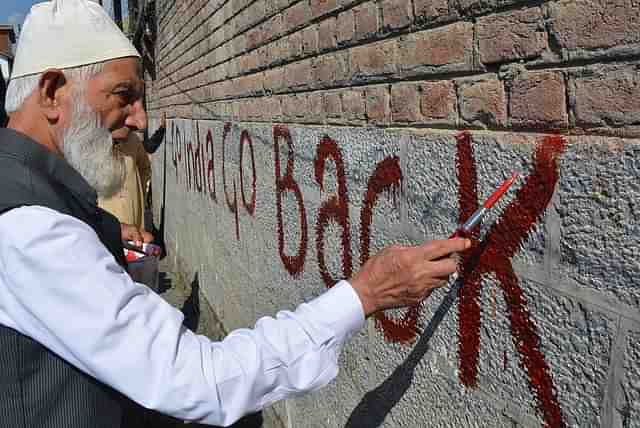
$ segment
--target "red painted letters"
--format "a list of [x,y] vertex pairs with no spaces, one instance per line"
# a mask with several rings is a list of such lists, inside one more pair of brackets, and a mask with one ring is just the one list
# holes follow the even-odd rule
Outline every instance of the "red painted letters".
[[[294,164],[294,148],[291,136],[287,128],[280,126],[275,126],[273,130],[275,165],[275,177],[277,221],[278,246],[281,259],[287,270],[292,276],[296,277],[302,273],[306,256],[308,241],[308,235],[306,215],[301,191],[298,185],[293,178]],[[300,224],[300,235],[301,237],[297,254],[292,256],[285,254],[284,243],[284,230],[282,206],[282,200],[283,194],[288,191],[293,192],[296,198],[298,205]],[[288,150],[286,171],[284,176],[281,175],[280,151],[280,144],[282,139],[286,143]]]
[[[541,218],[552,197],[558,178],[558,159],[564,150],[564,140],[559,137],[547,137],[535,152],[533,173],[527,177],[524,184],[517,192],[515,200],[508,205],[501,217],[488,232],[482,244],[465,256],[465,265],[475,267],[470,271],[463,272],[465,282],[460,291],[459,318],[460,352],[460,380],[464,385],[476,387],[480,341],[480,310],[479,299],[482,276],[493,272],[502,287],[509,312],[513,342],[520,356],[521,366],[526,370],[530,385],[538,401],[538,407],[544,418],[547,427],[565,427],[548,365],[540,349],[540,339],[526,307],[526,298],[511,265],[511,259],[521,247],[537,221]],[[477,182],[470,134],[464,133],[458,137],[458,165],[460,185],[460,219],[466,219],[477,207]]]
[[342,227],[343,273],[345,278],[350,278],[352,273],[352,261],[349,224],[349,205],[346,183],[345,170],[341,152],[335,140],[324,136],[317,148],[315,163],[315,177],[320,189],[324,191],[324,175],[327,159],[333,160],[336,166],[337,184],[337,195],[331,195],[328,200],[324,202],[320,208],[316,228],[316,244],[319,270],[327,287],[331,287],[336,283],[336,279],[332,278],[327,269],[325,260],[324,245],[324,232],[330,220],[334,221]]

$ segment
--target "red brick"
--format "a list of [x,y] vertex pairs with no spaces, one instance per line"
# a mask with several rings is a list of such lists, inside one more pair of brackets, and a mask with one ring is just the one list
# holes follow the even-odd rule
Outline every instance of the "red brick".
[[541,8],[532,8],[479,18],[477,25],[477,36],[479,44],[481,62],[486,64],[537,57],[547,49],[548,45],[547,34],[545,30]]
[[342,93],[342,102],[343,106],[344,114],[346,118],[351,120],[358,119],[365,119],[365,102],[362,90],[348,90]]
[[232,40],[233,51],[235,55],[237,55],[243,53],[247,48],[247,37],[244,33]]
[[312,13],[313,18],[316,18],[333,11],[339,7],[337,0],[310,0],[310,5]]
[[299,116],[301,117],[304,113],[301,108],[302,98],[295,95],[288,95],[282,97],[282,104],[283,116],[289,119],[293,119]]
[[322,122],[325,118],[324,109],[323,96],[322,92],[313,92],[308,95],[309,117],[312,121],[318,122]]
[[297,31],[287,36],[288,44],[289,46],[288,51],[289,55],[289,59],[298,57],[303,54],[303,35],[301,31]]
[[507,101],[503,83],[495,78],[490,80],[476,81],[462,84],[459,92],[460,96],[460,117],[469,124],[481,126],[498,127],[505,127],[507,123],[507,112],[506,105]]
[[322,86],[325,85],[330,85],[334,83],[338,78],[338,69],[339,65],[335,56],[331,55],[326,55],[316,59],[315,63],[314,74],[314,79],[316,83]]
[[270,112],[272,119],[278,119],[282,118],[283,114],[282,107],[282,97],[269,97],[270,101],[269,106]]
[[286,61],[290,58],[289,51],[289,43],[287,38],[283,37],[273,42],[269,45],[271,62],[274,63],[280,63]]
[[263,73],[264,86],[267,91],[279,92],[284,86],[284,67],[280,67],[268,70]]
[[640,8],[635,0],[577,0],[573,1],[553,2],[549,4],[550,26],[550,32],[561,48],[570,49],[588,49],[605,48],[640,42]]
[[337,45],[336,36],[336,19],[332,17],[320,22],[319,27],[319,48],[322,52],[322,50],[334,49]]
[[457,101],[454,84],[450,81],[442,81],[440,82],[426,82],[421,85],[422,92],[421,97],[421,111],[426,121],[437,123],[445,123],[455,125],[457,117],[456,111]]
[[582,127],[625,126],[640,124],[640,76],[636,68],[626,68],[618,70],[605,69],[596,74],[575,79],[575,109],[576,125]]
[[376,2],[371,1],[358,6],[353,9],[355,17],[355,26],[356,38],[359,40],[371,37],[377,33],[378,29],[378,8]]
[[318,51],[319,44],[318,29],[318,25],[313,25],[308,27],[303,30],[303,51],[305,55],[315,53]]
[[302,1],[297,3],[288,9],[284,13],[284,26],[286,30],[291,30],[301,26],[309,22],[311,18],[311,13],[308,1]]
[[261,25],[261,29],[263,34],[264,41],[269,41],[276,37],[280,36],[283,32],[283,22],[282,15],[275,15]]
[[546,72],[530,73],[524,72],[512,82],[510,97],[510,108],[512,124],[516,126],[537,128],[566,127],[568,123],[566,107],[565,85],[563,77],[560,73]]
[[337,18],[337,38],[338,44],[340,44],[354,40],[355,36],[355,19],[354,14],[352,10],[348,10],[339,14]]
[[323,102],[324,110],[328,118],[340,118],[342,115],[342,110],[341,97],[339,93],[335,92],[328,92],[323,94]]
[[384,0],[382,3],[382,11],[383,27],[388,30],[403,28],[411,24],[413,20],[413,13],[411,0]]
[[450,13],[448,2],[445,0],[414,0],[414,7],[416,20],[423,22],[428,22],[440,20],[448,17]]
[[240,58],[240,68],[242,73],[250,72],[256,69],[258,65],[258,56],[255,51],[244,55]]
[[364,76],[370,76],[395,73],[396,69],[396,54],[397,44],[396,40],[382,42],[373,44],[369,44],[356,47],[350,50],[350,60],[353,77]]
[[271,54],[270,46],[272,45],[267,45],[261,47],[257,49],[258,61],[258,66],[261,67],[266,67],[270,65],[272,61],[271,62],[270,52]]
[[391,115],[390,106],[390,94],[388,86],[378,86],[367,88],[365,92],[366,114],[369,120],[376,123],[389,123]]
[[310,59],[292,63],[285,67],[285,73],[287,85],[290,87],[294,87],[307,86],[314,82],[312,78],[312,68]]
[[338,81],[348,78],[348,61],[345,54],[332,54],[330,55],[325,55],[315,58],[315,68],[314,75],[315,83],[321,86],[326,85],[331,85]]
[[394,122],[416,122],[422,120],[420,112],[418,85],[414,84],[405,84],[401,83],[392,85],[391,90],[391,109],[392,117]]
[[473,67],[473,24],[465,22],[459,22],[434,30],[420,32],[411,34],[404,40],[399,43],[399,61],[403,69],[410,69],[422,66],[440,67],[445,66],[451,66],[458,70],[462,69],[470,71]]

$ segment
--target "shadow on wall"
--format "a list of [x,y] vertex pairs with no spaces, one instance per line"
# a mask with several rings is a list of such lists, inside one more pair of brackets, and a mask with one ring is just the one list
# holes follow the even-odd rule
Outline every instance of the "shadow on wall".
[[[201,301],[199,296],[200,290],[199,277],[199,273],[196,273],[193,280],[190,285],[190,293],[180,309],[184,316],[183,325],[195,333],[199,328],[201,317]],[[136,427],[139,428],[180,428],[185,427],[198,428],[211,427],[210,425],[192,424],[186,424],[180,420],[154,412],[147,412],[144,417],[146,419]],[[231,428],[263,428],[263,417],[261,413],[256,413],[243,418],[231,426]],[[161,294],[169,290],[172,286],[171,281],[165,273],[161,273],[159,294]]]
[[[146,229],[151,231],[154,238],[153,242],[161,247],[161,253],[160,260],[167,256],[165,238],[166,212],[167,165],[167,146],[166,142],[163,146],[163,169],[162,174],[163,178],[162,187],[162,202],[160,210],[160,224],[158,228],[154,223],[152,211],[147,211],[145,214],[145,219]],[[153,183],[150,187],[147,202],[148,206],[151,207],[152,201],[151,193],[153,188]],[[160,293],[161,293],[169,287],[163,289],[163,278],[161,278]]]
[[[375,389],[367,393],[353,411],[344,428],[374,428],[382,425],[386,417],[408,390],[411,385],[416,367],[429,350],[430,341],[440,324],[456,300],[459,291],[465,280],[465,276],[461,275],[453,284],[422,334],[419,340],[410,354],[403,363],[399,365],[387,379]],[[476,266],[467,266],[468,271],[472,271]]]
[[184,318],[183,324],[193,332],[197,332],[200,318],[200,303],[199,292],[200,288],[198,276],[197,272],[190,286],[191,293],[181,308]]

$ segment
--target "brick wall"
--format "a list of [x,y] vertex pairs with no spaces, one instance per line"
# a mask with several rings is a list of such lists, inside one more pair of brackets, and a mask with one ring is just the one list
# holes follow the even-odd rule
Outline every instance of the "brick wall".
[[640,333],[640,109],[640,6],[632,0],[517,1],[513,0],[192,0],[157,0],[156,80],[148,80],[148,108],[154,127],[162,111],[171,119],[165,154],[154,157],[154,193],[157,223],[161,221],[174,263],[188,275],[198,274],[206,295],[227,330],[252,324],[257,318],[318,295],[334,278],[347,277],[374,251],[392,243],[415,243],[448,235],[514,168],[524,175],[480,230],[490,249],[474,274],[470,273],[458,298],[436,330],[428,328],[447,292],[439,290],[423,307],[379,316],[346,347],[337,382],[316,395],[279,404],[273,410],[286,427],[550,426],[639,427],[640,361],[634,340]]
[[[159,4],[160,37],[157,45],[158,79],[153,85],[150,110],[171,109],[183,117],[193,117],[314,124],[340,124],[508,130],[555,130],[565,133],[634,136],[638,133],[639,90],[637,64],[640,40],[640,19],[637,5],[630,1],[565,1],[524,4],[512,1],[427,1],[415,0],[363,1],[197,1]],[[306,109],[290,108],[304,104]]]

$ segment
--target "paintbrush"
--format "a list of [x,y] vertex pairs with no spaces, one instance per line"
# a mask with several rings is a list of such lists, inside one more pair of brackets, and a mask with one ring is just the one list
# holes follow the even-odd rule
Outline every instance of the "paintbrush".
[[485,201],[483,205],[474,212],[467,221],[456,230],[450,237],[450,239],[457,238],[465,238],[470,236],[473,230],[481,221],[483,217],[497,202],[507,191],[520,175],[516,171],[509,179],[505,180],[499,188]]

